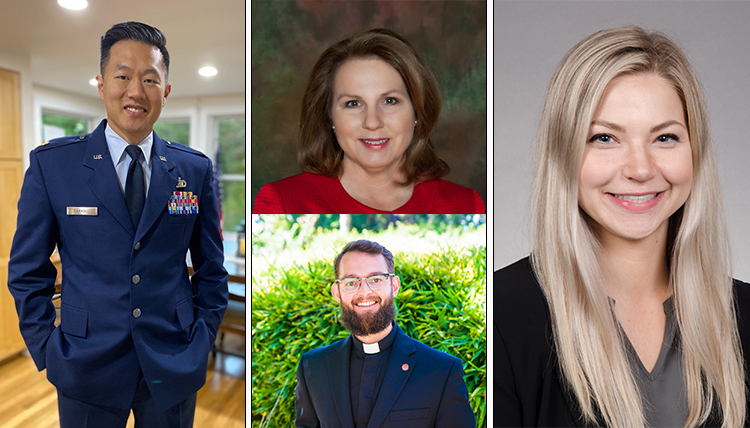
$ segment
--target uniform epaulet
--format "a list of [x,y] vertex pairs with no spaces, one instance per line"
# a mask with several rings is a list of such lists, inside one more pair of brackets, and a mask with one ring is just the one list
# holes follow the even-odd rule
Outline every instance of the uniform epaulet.
[[71,144],[83,142],[87,141],[90,134],[82,134],[84,135],[69,136],[57,138],[51,140],[45,141],[38,146],[35,150],[38,151],[46,150],[65,146]]
[[188,146],[177,143],[170,141],[165,140],[166,146],[169,148],[178,150],[195,155],[203,157],[208,158],[205,154]]

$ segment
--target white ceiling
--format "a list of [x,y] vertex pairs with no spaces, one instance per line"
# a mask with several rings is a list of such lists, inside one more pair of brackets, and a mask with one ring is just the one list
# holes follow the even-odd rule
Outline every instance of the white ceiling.
[[[100,37],[114,24],[125,21],[141,21],[158,28],[165,34],[171,62],[170,69],[171,97],[211,95],[245,92],[245,0],[88,0],[90,7],[81,11],[72,11],[61,8],[55,0],[0,0],[0,51],[30,57],[32,84],[97,98],[96,88],[87,82],[98,73]],[[218,68],[218,75],[208,79],[197,74],[198,69],[206,64]]]

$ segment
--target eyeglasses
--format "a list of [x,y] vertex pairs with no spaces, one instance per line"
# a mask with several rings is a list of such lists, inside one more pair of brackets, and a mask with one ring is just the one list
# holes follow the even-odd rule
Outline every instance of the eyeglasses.
[[396,275],[392,273],[385,273],[381,274],[376,274],[365,277],[348,277],[336,279],[336,281],[346,293],[355,293],[360,288],[362,279],[365,280],[369,287],[374,290],[383,288],[389,283],[388,279]]

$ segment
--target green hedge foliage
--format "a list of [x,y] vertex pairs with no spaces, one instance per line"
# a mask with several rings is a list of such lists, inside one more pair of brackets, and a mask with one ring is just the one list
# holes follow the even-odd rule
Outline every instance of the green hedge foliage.
[[[339,309],[329,290],[334,277],[331,260],[325,259],[283,271],[271,269],[263,279],[265,286],[256,288],[252,294],[251,347],[252,427],[261,426],[278,427],[292,427],[295,415],[294,402],[297,364],[303,353],[318,347],[329,345],[349,334],[339,323]],[[486,247],[477,247],[463,250],[439,250],[423,254],[395,254],[396,272],[403,283],[396,299],[397,315],[396,322],[410,336],[427,345],[462,359],[469,398],[479,427],[486,427]]]

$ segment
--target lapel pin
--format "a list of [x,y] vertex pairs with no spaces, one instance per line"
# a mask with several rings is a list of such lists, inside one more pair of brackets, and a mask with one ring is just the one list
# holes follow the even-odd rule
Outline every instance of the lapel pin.
[[102,154],[94,154],[93,157],[93,159],[97,160],[101,160],[102,158]]
[[166,162],[168,160],[163,156],[159,156],[159,158],[162,162]]
[[403,371],[408,371],[409,367],[409,365],[407,364],[403,364],[401,367]]
[[176,185],[176,188],[181,189],[181,188],[185,188],[187,185],[186,181],[184,180],[180,177],[178,177],[178,181]]

